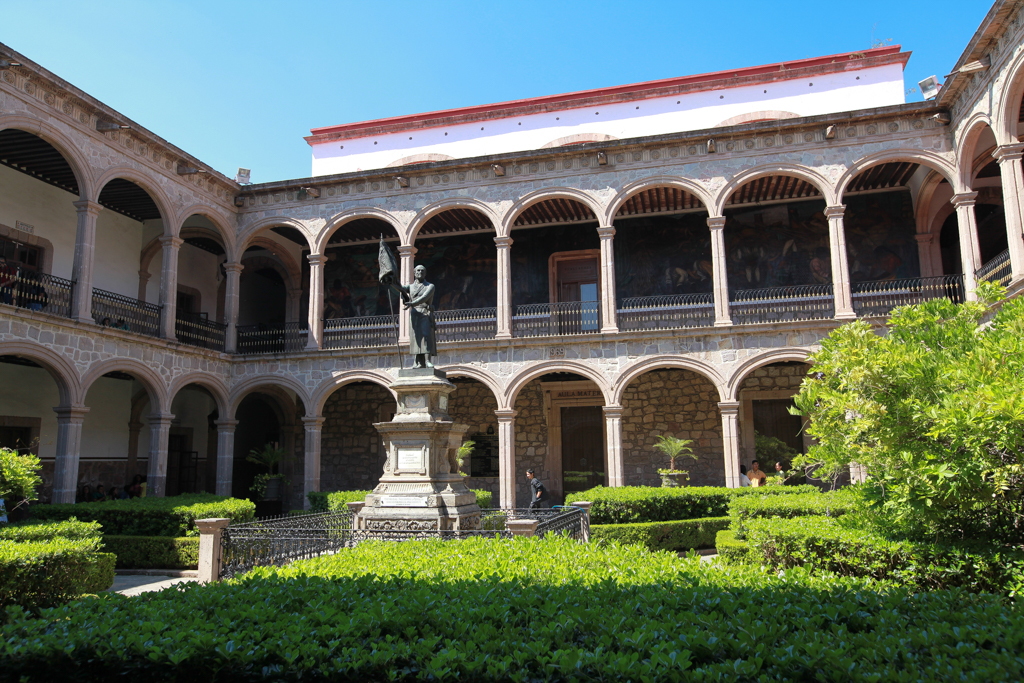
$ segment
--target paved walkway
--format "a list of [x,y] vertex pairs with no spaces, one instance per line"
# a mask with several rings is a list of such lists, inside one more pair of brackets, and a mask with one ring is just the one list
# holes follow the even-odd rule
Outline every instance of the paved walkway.
[[183,582],[193,582],[198,580],[194,577],[175,577],[164,575],[116,575],[112,587],[107,591],[115,592],[128,596],[136,596],[143,593],[162,590],[175,584]]

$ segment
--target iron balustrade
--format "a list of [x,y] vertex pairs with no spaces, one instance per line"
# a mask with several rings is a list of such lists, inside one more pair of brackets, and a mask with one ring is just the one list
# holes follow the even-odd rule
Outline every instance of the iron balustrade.
[[712,293],[680,294],[625,298],[620,302],[617,313],[619,331],[651,330],[658,329],[677,329],[697,327],[709,327],[714,325],[714,301]]
[[398,315],[384,315],[380,316],[371,316],[329,319],[324,319],[324,326],[323,349],[333,349],[363,347],[379,347],[392,345],[396,344],[398,319]]
[[957,274],[932,277],[854,283],[851,290],[853,307],[858,317],[887,317],[895,307],[911,305],[938,298],[946,298],[956,303],[964,302],[963,275]]
[[1001,252],[987,262],[978,269],[976,275],[977,281],[987,281],[999,284],[1004,287],[1009,284],[1012,273],[1009,253],[1008,249]]
[[585,302],[561,302],[519,305],[512,320],[514,337],[558,336],[598,333],[601,327],[600,302],[596,301]]
[[461,309],[435,312],[437,342],[444,342],[483,339],[492,339],[496,336],[497,322],[497,307]]
[[64,317],[70,317],[74,282],[47,274],[24,269],[20,269],[13,273],[0,274],[0,302],[39,312],[44,312]]
[[95,321],[100,324],[105,326],[152,336],[159,336],[160,306],[110,292],[101,289],[93,288],[91,312]]
[[257,354],[295,352],[303,350],[306,346],[308,337],[308,330],[305,323],[290,322],[279,325],[260,325],[238,326],[237,331],[237,348],[239,354]]
[[586,511],[577,507],[554,508],[557,514],[544,516],[539,522],[535,535],[543,537],[550,535],[565,535],[579,542],[589,542],[589,517]]
[[227,326],[208,319],[200,314],[180,312],[176,314],[176,322],[175,329],[177,340],[182,343],[202,348],[223,352],[225,347],[226,332]]
[[730,301],[730,317],[735,325],[790,321],[830,319],[834,317],[834,302],[832,284],[817,284],[740,290],[734,291]]

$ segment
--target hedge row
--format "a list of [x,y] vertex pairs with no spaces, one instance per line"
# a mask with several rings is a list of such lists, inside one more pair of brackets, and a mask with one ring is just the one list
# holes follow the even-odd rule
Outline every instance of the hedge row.
[[805,516],[822,516],[837,517],[856,510],[861,500],[860,493],[854,487],[832,492],[819,492],[794,495],[772,496],[745,496],[734,498],[729,505],[729,514],[732,519],[731,528],[741,540],[744,536],[746,524],[752,519],[775,518],[787,519]]
[[720,559],[727,563],[733,563],[742,562],[747,559],[748,551],[748,544],[744,541],[736,538],[736,532],[728,529],[718,531],[715,541],[715,545],[717,553]]
[[869,530],[844,526],[839,520],[817,516],[790,519],[757,519],[746,522],[749,558],[752,562],[783,569],[800,566],[832,572],[842,576],[892,580],[923,590],[962,588],[975,592],[993,592],[1024,596],[1024,549],[1000,549],[974,544],[948,545],[887,539]]
[[39,619],[12,609],[0,631],[0,659],[5,678],[43,677],[70,682],[128,678],[153,682],[171,680],[402,680],[468,681],[693,680],[995,681],[1024,679],[1024,609],[998,596],[949,591],[916,594],[904,588],[877,586],[866,580],[817,576],[798,569],[778,574],[751,567],[726,567],[615,544],[578,544],[564,538],[503,541],[372,543],[280,569],[261,567],[238,580],[209,585],[182,584],[139,600],[112,594],[43,612]]
[[96,522],[84,522],[73,518],[67,521],[46,523],[29,522],[5,525],[0,525],[0,540],[7,540],[20,542],[41,541],[47,541],[57,537],[72,540],[99,538],[101,534],[101,525]]
[[150,497],[89,503],[40,505],[32,506],[31,513],[36,520],[55,521],[76,518],[87,521],[97,521],[102,525],[104,534],[132,536],[184,536],[196,533],[194,524],[196,519],[220,517],[229,518],[235,523],[252,520],[255,513],[255,504],[248,500],[229,498],[203,493],[166,497]]
[[580,501],[589,501],[593,503],[590,511],[592,524],[618,524],[718,517],[727,516],[729,502],[738,497],[755,496],[759,497],[804,494],[816,492],[816,487],[806,485],[802,486],[779,486],[751,488],[699,487],[664,488],[660,487],[599,487],[581,492],[569,494],[566,498],[566,505]]
[[[362,502],[372,491],[361,491],[311,492],[307,494],[310,504],[310,512],[323,512],[343,510],[347,509],[347,502]],[[492,492],[483,490],[471,490],[476,494],[477,504],[482,508],[492,508]]]
[[116,568],[121,569],[198,569],[199,537],[168,537],[107,535],[103,537],[104,550],[116,556]]
[[681,551],[714,547],[716,535],[720,530],[729,527],[730,517],[718,517],[675,521],[628,524],[594,525],[590,527],[592,541],[599,542],[613,541],[626,545],[641,545],[651,550]]
[[104,590],[112,585],[114,576],[114,555],[98,552],[101,541],[97,538],[78,539],[54,538],[47,541],[20,541],[0,540],[0,609],[16,604],[32,609],[57,605],[72,599],[83,593],[93,593]]

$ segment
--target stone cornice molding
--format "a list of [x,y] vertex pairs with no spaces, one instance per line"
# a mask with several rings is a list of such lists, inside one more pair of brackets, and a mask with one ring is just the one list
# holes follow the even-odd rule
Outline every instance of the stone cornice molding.
[[1015,143],[997,147],[992,153],[992,157],[994,157],[1000,165],[1007,162],[1020,160],[1024,154],[1024,143]]

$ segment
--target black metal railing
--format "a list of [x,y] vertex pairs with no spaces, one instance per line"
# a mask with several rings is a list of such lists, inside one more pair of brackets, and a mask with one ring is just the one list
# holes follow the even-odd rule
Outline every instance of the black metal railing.
[[461,309],[435,312],[437,342],[485,339],[492,339],[496,336],[497,322],[497,309],[493,307],[483,308]]
[[987,281],[996,283],[1005,286],[1009,284],[1012,273],[1009,251],[1008,249],[1001,252],[987,262],[978,269],[976,273],[976,277],[977,281]]
[[383,315],[332,319],[324,319],[324,328],[323,349],[332,349],[360,347],[378,347],[396,344],[398,319],[397,315]]
[[175,330],[177,340],[182,343],[217,351],[224,351],[227,325],[208,320],[205,316],[195,313],[177,312]]
[[715,319],[713,294],[709,293],[683,294],[624,298],[619,304],[617,315],[619,331],[651,330],[658,329],[676,329],[713,326]]
[[237,331],[237,349],[239,354],[254,354],[296,352],[300,351],[306,347],[308,336],[308,330],[305,323],[290,322],[279,325],[260,325],[238,326]]
[[518,305],[512,320],[513,337],[530,337],[554,335],[579,335],[599,332],[601,327],[600,302],[596,301],[562,302]]
[[817,284],[741,290],[733,292],[730,301],[730,318],[735,325],[791,321],[828,319],[835,316],[832,284]]
[[917,304],[936,298],[946,298],[956,303],[961,303],[964,299],[963,276],[959,274],[933,277],[854,283],[851,288],[852,302],[854,310],[858,317],[874,317],[887,316],[895,307]]
[[44,312],[70,318],[74,283],[68,280],[47,274],[26,270],[20,270],[6,278],[0,275],[0,303],[8,304],[35,311]]
[[541,520],[534,534],[541,537],[560,534],[568,536],[580,542],[589,542],[589,518],[587,513],[581,508],[569,506],[553,509],[557,514],[546,516]]
[[159,336],[160,306],[93,287],[92,294],[91,312],[95,321],[104,326],[154,336]]

